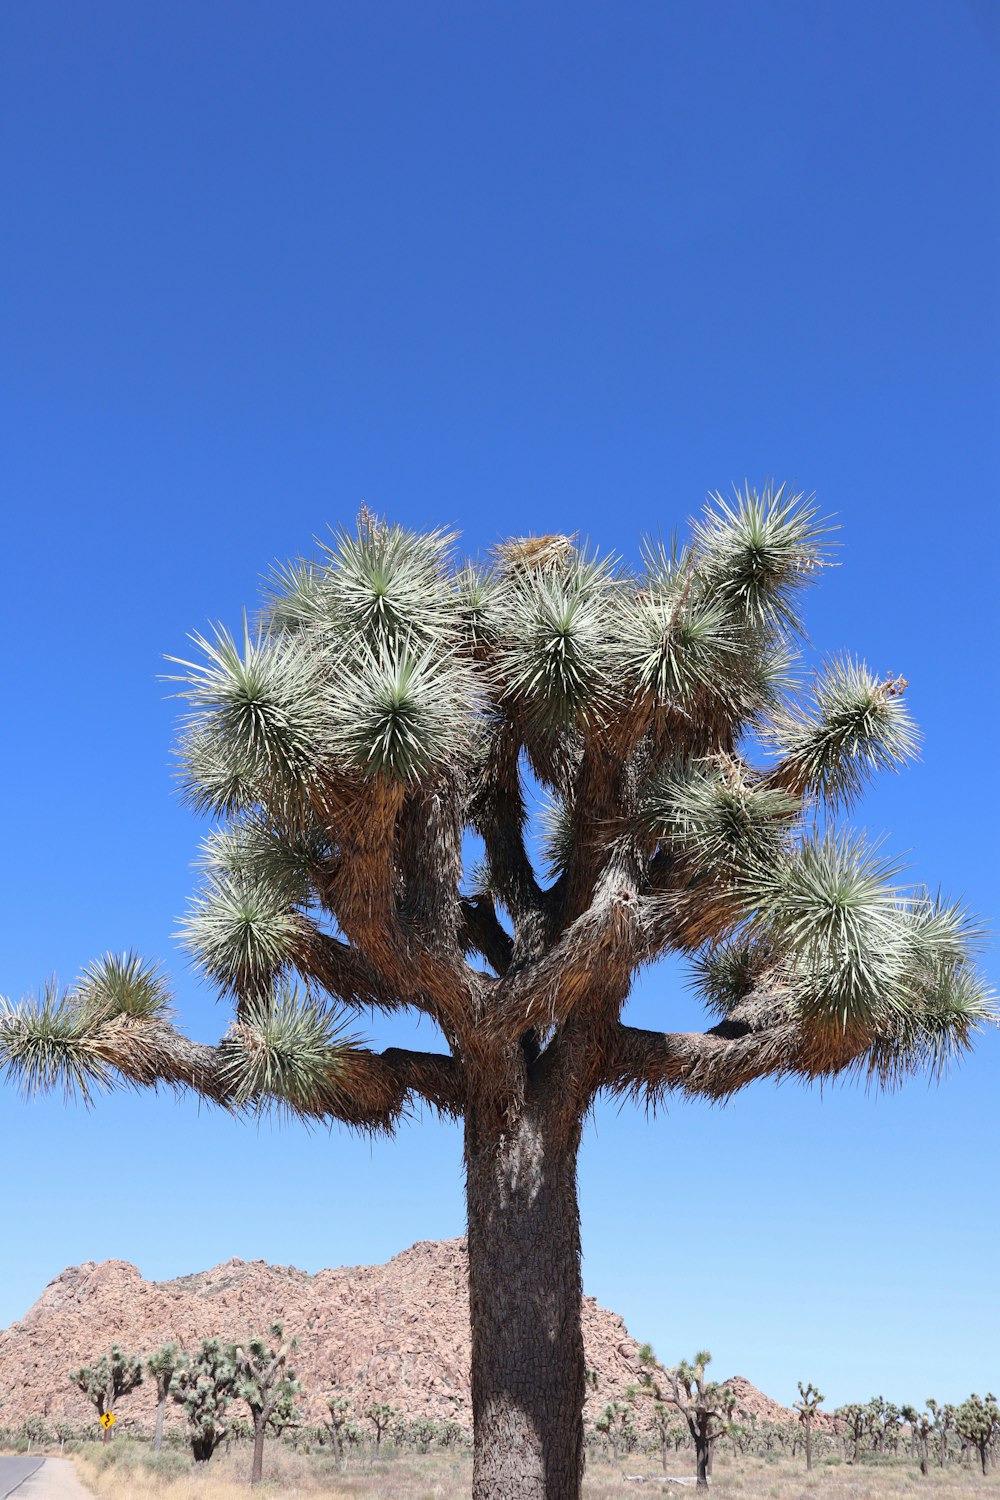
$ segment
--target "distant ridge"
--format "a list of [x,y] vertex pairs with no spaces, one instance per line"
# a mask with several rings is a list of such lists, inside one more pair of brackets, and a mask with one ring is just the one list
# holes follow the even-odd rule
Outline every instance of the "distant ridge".
[[[314,1275],[294,1268],[232,1259],[211,1269],[163,1282],[146,1282],[132,1263],[110,1260],[67,1268],[48,1285],[24,1318],[0,1333],[0,1425],[14,1425],[33,1412],[80,1426],[93,1419],[93,1411],[67,1381],[68,1371],[97,1357],[114,1342],[143,1355],[172,1338],[189,1348],[210,1335],[232,1340],[263,1332],[277,1319],[301,1341],[294,1363],[304,1386],[301,1404],[312,1421],[325,1415],[324,1397],[335,1389],[349,1396],[360,1412],[373,1400],[388,1402],[408,1419],[425,1416],[471,1426],[469,1383],[470,1342],[465,1240],[420,1241],[382,1265],[322,1270]],[[583,1325],[587,1367],[597,1372],[598,1386],[588,1394],[588,1417],[595,1417],[607,1402],[621,1398],[639,1375],[638,1346],[619,1316],[583,1298]],[[740,1377],[733,1378],[741,1410],[765,1421],[786,1421],[795,1416]],[[122,1402],[117,1413],[126,1430],[151,1431],[155,1404],[152,1389],[147,1384]],[[167,1419],[178,1423],[181,1414],[174,1408]]]

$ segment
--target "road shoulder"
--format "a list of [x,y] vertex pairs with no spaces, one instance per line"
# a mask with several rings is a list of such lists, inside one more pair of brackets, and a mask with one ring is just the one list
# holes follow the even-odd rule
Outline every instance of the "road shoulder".
[[16,1492],[12,1500],[93,1500],[92,1493],[82,1484],[70,1459],[46,1458],[40,1469],[30,1476]]

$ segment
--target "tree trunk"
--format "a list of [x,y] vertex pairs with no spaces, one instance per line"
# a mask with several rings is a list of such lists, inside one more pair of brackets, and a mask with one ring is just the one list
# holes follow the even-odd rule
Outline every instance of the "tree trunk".
[[155,1453],[161,1451],[162,1447],[163,1429],[167,1397],[165,1394],[157,1403],[153,1450]]
[[254,1445],[250,1486],[255,1487],[261,1482],[262,1476],[263,1456],[266,1431],[266,1421],[262,1419],[258,1420],[255,1413]]
[[709,1475],[711,1444],[701,1436],[695,1438],[697,1487],[707,1489],[709,1485]]
[[811,1422],[804,1423],[805,1431],[805,1440],[806,1462],[807,1472],[811,1472],[813,1467],[812,1433]]
[[224,1434],[217,1437],[205,1435],[192,1436],[191,1441],[192,1451],[195,1462],[202,1463],[210,1461],[218,1445],[222,1440]]
[[580,1123],[563,1124],[530,1099],[516,1120],[497,1119],[493,1110],[471,1107],[466,1118],[465,1145],[472,1352],[472,1397],[474,1428],[473,1500],[580,1500],[584,1459],[583,1406],[585,1394],[585,1370],[581,1321],[580,1243],[576,1175]]

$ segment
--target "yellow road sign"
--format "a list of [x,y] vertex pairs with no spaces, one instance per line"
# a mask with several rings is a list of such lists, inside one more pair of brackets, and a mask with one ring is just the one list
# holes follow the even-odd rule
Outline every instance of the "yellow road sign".
[[100,1424],[107,1430],[116,1422],[116,1415],[112,1412],[108,1411],[99,1417]]

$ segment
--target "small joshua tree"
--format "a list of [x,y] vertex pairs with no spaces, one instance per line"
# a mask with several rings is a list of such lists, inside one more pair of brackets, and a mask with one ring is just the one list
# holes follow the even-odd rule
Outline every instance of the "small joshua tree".
[[660,1369],[651,1345],[647,1343],[639,1348],[640,1375],[639,1392],[652,1400],[650,1424],[656,1437],[659,1448],[663,1473],[667,1472],[669,1451],[673,1433],[678,1430],[672,1425],[674,1412],[660,1378]]
[[703,1488],[708,1486],[712,1446],[729,1428],[731,1415],[736,1405],[736,1394],[724,1384],[706,1380],[705,1371],[711,1360],[711,1353],[701,1350],[690,1364],[685,1361],[666,1373],[667,1399],[683,1416],[695,1446],[697,1486]]
[[676,1433],[683,1437],[682,1430],[673,1426],[673,1410],[659,1399],[654,1399],[650,1414],[650,1426],[658,1446],[663,1472],[667,1472],[669,1465],[669,1454]]
[[264,1339],[256,1338],[235,1349],[234,1358],[237,1374],[235,1393],[249,1408],[253,1422],[254,1446],[251,1479],[252,1488],[261,1483],[264,1444],[268,1427],[281,1430],[294,1422],[294,1399],[300,1388],[294,1371],[287,1368],[288,1356],[296,1345],[296,1340],[285,1340],[281,1322],[275,1322],[268,1331],[279,1347],[271,1347]]
[[190,1444],[195,1462],[208,1462],[220,1443],[226,1438],[229,1425],[228,1410],[238,1376],[234,1346],[224,1346],[219,1339],[204,1339],[198,1351],[187,1358],[175,1376],[172,1385],[172,1399],[182,1406],[188,1423]]
[[30,1454],[33,1443],[44,1443],[49,1436],[44,1417],[38,1414],[31,1414],[24,1419],[20,1425],[18,1436],[28,1445],[26,1451]]
[[376,1451],[380,1450],[382,1438],[398,1415],[390,1405],[383,1403],[372,1403],[365,1410],[364,1415],[372,1424],[374,1429]]
[[921,1474],[926,1477],[929,1471],[929,1446],[931,1436],[935,1429],[935,1414],[929,1410],[921,1412],[915,1412],[911,1425],[911,1430],[914,1434],[919,1460]]
[[955,1409],[953,1405],[946,1403],[940,1405],[933,1399],[927,1399],[927,1408],[934,1420],[934,1430],[937,1437],[937,1454],[939,1467],[945,1468],[948,1457],[948,1437],[954,1427]]
[[[142,1360],[136,1356],[124,1353],[118,1344],[114,1344],[108,1355],[103,1355],[93,1367],[85,1367],[73,1373],[70,1377],[92,1405],[96,1408],[99,1418],[112,1411],[121,1397],[128,1394],[139,1386],[143,1379]],[[110,1435],[110,1429],[104,1428],[103,1441],[108,1442]]]
[[146,1359],[146,1373],[155,1384],[157,1396],[157,1402],[153,1450],[158,1453],[162,1447],[164,1419],[172,1382],[182,1362],[183,1357],[178,1344],[170,1341]]
[[[917,744],[899,675],[879,675],[851,657],[832,658],[809,683],[794,674],[801,596],[825,563],[827,529],[806,499],[770,488],[710,500],[682,548],[647,542],[635,567],[580,548],[569,536],[513,538],[480,563],[459,561],[449,534],[414,534],[370,516],[274,574],[256,627],[199,640],[199,658],[176,668],[191,709],[182,743],[183,783],[194,807],[218,822],[205,847],[205,884],[184,927],[194,958],[235,1008],[219,1046],[197,1044],[174,1027],[165,978],[135,955],[99,960],[67,994],[0,1008],[0,1063],[29,1089],[178,1084],[242,1114],[277,1106],[306,1118],[388,1131],[418,1102],[464,1122],[476,1500],[578,1500],[582,1480],[584,1387],[577,1165],[583,1125],[600,1094],[655,1102],[670,1094],[723,1100],[761,1078],[818,1080],[852,1072],[886,1083],[961,1054],[992,1007],[972,961],[978,929],[960,907],[904,887],[877,845],[835,823],[877,774],[907,761]],[[636,974],[670,953],[688,960],[711,1020],[703,1032],[667,1028],[638,1029],[621,1020]],[[437,1028],[443,1051],[371,1050],[353,1036],[350,1019],[368,1010],[417,1012]],[[543,839],[529,812],[540,790],[549,805]],[[483,853],[474,872],[463,861],[471,842]]]
[[954,1415],[954,1427],[960,1437],[976,1450],[980,1460],[983,1475],[987,1476],[989,1453],[992,1445],[1000,1434],[1000,1407],[994,1394],[988,1393],[984,1400],[975,1393],[957,1408]]
[[878,1409],[875,1425],[876,1438],[875,1447],[877,1452],[897,1453],[902,1421],[902,1411],[896,1404],[879,1397],[877,1401]]
[[837,1408],[834,1414],[850,1450],[847,1456],[852,1463],[857,1463],[860,1457],[861,1445],[867,1430],[867,1407],[860,1403],[849,1403]]
[[427,1453],[438,1435],[437,1425],[431,1418],[421,1417],[413,1420],[408,1426],[407,1433],[409,1440],[413,1442],[417,1452],[422,1454]]
[[338,1468],[343,1468],[344,1460],[344,1432],[350,1421],[351,1404],[344,1396],[334,1395],[328,1399],[327,1405],[329,1413],[329,1419],[324,1423],[324,1427],[330,1438]]
[[633,1424],[634,1408],[631,1402],[620,1402],[616,1400],[607,1404],[595,1422],[595,1429],[606,1438],[612,1459],[616,1461],[620,1450],[629,1451],[634,1444],[635,1433]]
[[799,1412],[799,1421],[804,1429],[807,1471],[811,1471],[813,1466],[813,1454],[812,1435],[813,1423],[822,1403],[825,1398],[811,1382],[805,1388],[800,1380],[798,1386],[800,1399],[793,1408]]

